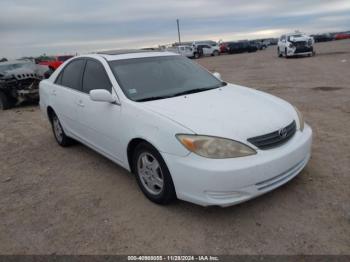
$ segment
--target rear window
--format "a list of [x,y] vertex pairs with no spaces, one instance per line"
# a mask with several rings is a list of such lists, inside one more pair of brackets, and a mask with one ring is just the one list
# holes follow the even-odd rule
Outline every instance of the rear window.
[[293,38],[303,37],[302,36],[301,34],[296,34],[294,35],[288,36],[288,40],[289,42],[292,38],[293,41]]
[[58,78],[57,77],[56,83],[73,89],[81,91],[81,80],[83,68],[85,64],[85,60],[81,59],[73,61],[72,62],[65,66],[65,67]]

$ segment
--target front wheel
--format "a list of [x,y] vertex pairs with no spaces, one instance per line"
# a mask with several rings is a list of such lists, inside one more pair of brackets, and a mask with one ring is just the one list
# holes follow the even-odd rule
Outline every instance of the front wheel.
[[9,99],[6,94],[0,91],[0,110],[5,110],[10,108],[11,106],[10,100]]
[[198,52],[194,53],[194,58],[197,59],[200,57]]
[[65,133],[58,118],[56,114],[53,114],[51,118],[52,129],[54,134],[54,136],[58,144],[62,146],[62,147],[66,147],[72,144],[73,142],[73,140],[65,134]]
[[213,56],[219,56],[220,55],[219,51],[215,50],[213,53]]
[[146,197],[152,201],[158,204],[167,204],[173,201],[176,197],[175,189],[173,183],[170,173],[161,155],[154,147],[147,143],[141,143],[136,147],[135,152],[133,156],[133,170],[136,176],[137,182],[140,188]]
[[279,46],[277,49],[277,53],[278,57],[282,57],[282,53],[280,51]]

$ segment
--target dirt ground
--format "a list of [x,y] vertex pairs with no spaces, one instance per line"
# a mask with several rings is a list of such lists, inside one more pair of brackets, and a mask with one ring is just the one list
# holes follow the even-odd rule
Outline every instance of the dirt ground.
[[300,175],[284,186],[257,199],[229,208],[210,207],[206,208],[179,201],[169,206],[158,206],[147,200],[138,188],[133,176],[115,164],[84,146],[79,144],[66,149],[59,147],[54,139],[47,121],[43,120],[37,107],[29,106],[0,112],[0,254],[204,254],[350,254],[350,40],[316,44],[316,57],[286,59],[277,57],[275,46],[256,53],[204,58],[197,61],[210,70],[220,72],[226,81],[256,88],[284,98],[298,107],[314,130],[313,151],[311,161]]

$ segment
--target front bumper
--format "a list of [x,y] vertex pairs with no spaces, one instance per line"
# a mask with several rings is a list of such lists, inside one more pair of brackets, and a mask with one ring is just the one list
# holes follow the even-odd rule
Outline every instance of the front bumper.
[[312,46],[308,47],[306,46],[302,46],[300,47],[294,47],[292,48],[288,47],[287,50],[287,56],[294,56],[309,55],[313,53],[313,48]]
[[297,131],[293,138],[283,145],[273,149],[267,150],[257,150],[257,154],[252,156],[230,159],[209,159],[201,157],[193,153],[185,157],[180,157],[165,153],[161,153],[172,175],[172,176],[178,198],[187,201],[204,206],[216,205],[225,207],[243,202],[272,190],[284,184],[300,173],[307,163],[310,157],[311,152],[312,132],[311,128],[306,124],[303,132]]

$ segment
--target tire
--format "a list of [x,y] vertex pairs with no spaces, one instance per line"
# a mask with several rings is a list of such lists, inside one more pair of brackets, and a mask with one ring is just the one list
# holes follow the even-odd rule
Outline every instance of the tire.
[[172,180],[171,175],[163,159],[159,152],[151,145],[145,142],[141,143],[135,148],[132,161],[132,169],[136,176],[136,180],[141,190],[147,198],[153,202],[158,204],[165,205],[170,203],[176,199],[176,194],[174,185]]
[[220,55],[219,51],[215,50],[213,53],[213,56],[219,56]]
[[194,58],[197,59],[200,57],[198,52],[194,53]]
[[277,51],[278,57],[282,57],[282,52],[281,54],[280,50],[278,46]]
[[65,147],[69,146],[73,144],[74,140],[67,136],[64,131],[58,118],[56,114],[54,112],[50,118],[53,132],[55,138],[57,142],[60,146]]
[[5,110],[10,108],[11,106],[11,102],[9,98],[8,98],[6,94],[0,91],[0,110]]

